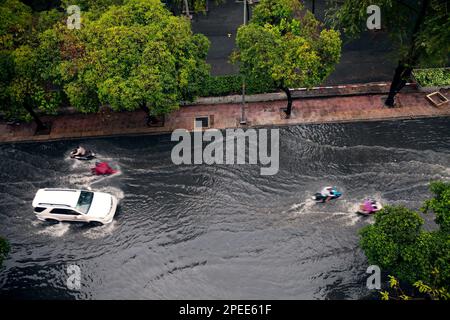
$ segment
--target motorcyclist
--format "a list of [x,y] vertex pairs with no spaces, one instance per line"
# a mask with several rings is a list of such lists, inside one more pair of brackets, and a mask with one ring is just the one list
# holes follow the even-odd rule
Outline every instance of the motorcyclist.
[[92,173],[96,175],[108,175],[113,174],[117,172],[117,170],[112,169],[110,165],[106,162],[98,162],[97,160],[96,165],[94,168],[91,168]]
[[372,214],[378,211],[379,209],[376,201],[371,199],[366,199],[360,206],[360,211],[361,211],[368,214]]
[[327,202],[331,200],[334,196],[334,188],[332,187],[326,187],[321,190],[321,194],[327,198],[323,201],[326,202]]
[[83,147],[79,146],[77,146],[77,148],[72,151],[71,156],[72,158],[76,156],[85,156],[87,152]]

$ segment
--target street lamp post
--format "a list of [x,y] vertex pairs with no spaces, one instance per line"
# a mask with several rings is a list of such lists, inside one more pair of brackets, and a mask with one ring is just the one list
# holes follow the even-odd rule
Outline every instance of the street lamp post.
[[186,15],[189,19],[192,19],[192,17],[189,10],[188,0],[184,0]]
[[[245,109],[245,77],[243,74],[242,78],[243,82],[242,83],[242,96],[241,115],[240,124],[242,125],[246,125],[247,121],[246,122]],[[248,24],[247,23],[247,0],[245,0],[243,1],[244,7],[244,12],[243,10],[244,18],[243,16],[244,25]]]

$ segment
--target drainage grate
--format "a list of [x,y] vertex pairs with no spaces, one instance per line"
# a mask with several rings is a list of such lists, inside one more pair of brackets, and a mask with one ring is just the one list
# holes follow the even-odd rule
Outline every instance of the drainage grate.
[[209,116],[201,116],[199,117],[195,117],[194,128],[209,128],[210,126],[210,121]]

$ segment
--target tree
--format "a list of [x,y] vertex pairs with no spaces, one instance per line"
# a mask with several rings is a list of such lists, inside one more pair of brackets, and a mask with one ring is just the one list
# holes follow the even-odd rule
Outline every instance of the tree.
[[[407,300],[418,299],[429,298],[433,300],[450,300],[450,294],[446,288],[442,287],[438,287],[434,284],[429,285],[420,280],[413,283],[411,293],[405,292],[406,290],[402,289],[399,281],[393,276],[389,275],[389,288],[391,292],[387,291],[380,291],[382,301],[383,300]],[[432,271],[432,278],[436,278],[439,273],[440,272],[436,269]],[[413,291],[418,291],[420,297],[417,297],[417,293]]]
[[1,267],[3,262],[7,255],[10,249],[10,245],[9,244],[4,238],[0,237],[0,267]]
[[44,129],[44,125],[34,110],[38,109],[47,113],[53,113],[59,105],[60,99],[59,92],[50,88],[48,83],[44,81],[40,75],[40,65],[42,61],[36,51],[30,45],[22,45],[13,51],[12,56],[12,60],[14,67],[14,74],[8,88],[9,98],[9,107],[5,111],[7,115],[18,117],[25,119],[30,116],[34,119],[37,125],[37,130]]
[[253,9],[253,17],[249,24],[239,27],[237,35],[237,51],[232,55],[232,60],[239,63],[241,73],[244,77],[273,82],[275,86],[284,91],[287,95],[288,103],[285,111],[287,116],[290,117],[292,106],[292,99],[289,88],[298,86],[310,87],[319,84],[334,70],[334,65],[340,60],[341,42],[338,31],[324,29],[321,24],[309,11],[305,10],[298,0],[263,0]]
[[[382,24],[392,38],[394,43],[399,45],[397,52],[399,61],[394,74],[388,97],[384,104],[390,107],[394,106],[395,96],[405,85],[411,75],[413,68],[420,66],[427,66],[442,65],[448,63],[448,53],[450,49],[450,24],[448,2],[444,0],[405,1],[399,0],[380,0],[376,3],[381,9]],[[353,38],[365,30],[367,16],[366,9],[373,1],[366,0],[349,0],[342,2],[334,0],[334,5],[327,13],[327,18],[333,26],[342,28],[345,34]]]
[[41,55],[37,48],[39,44],[38,39],[39,32],[56,22],[62,16],[55,11],[33,14],[31,9],[18,0],[7,0],[0,3],[0,66],[1,70],[0,85],[0,107],[3,114],[8,118],[15,118],[27,120],[33,118],[37,124],[37,130],[42,129],[44,125],[37,114],[36,110],[48,113],[53,113],[59,104],[59,94],[51,84],[42,77],[46,61],[49,57]]
[[443,288],[448,291],[450,286],[450,233],[448,229],[448,222],[450,218],[449,201],[450,183],[434,182],[430,185],[431,191],[435,194],[434,198],[425,202],[423,211],[436,213],[436,222],[439,226],[439,230],[427,231],[422,230],[423,220],[417,212],[403,207],[387,206],[375,215],[375,224],[364,227],[360,232],[361,236],[360,244],[366,255],[370,264],[378,265],[381,269],[388,271],[400,280],[412,284],[422,281],[422,283],[433,284],[433,288]]
[[55,81],[60,81],[71,104],[79,110],[86,112],[96,112],[100,104],[109,104],[113,110],[134,110],[141,108],[153,115],[161,115],[177,108],[180,100],[193,100],[210,71],[205,61],[209,45],[207,38],[199,34],[194,35],[191,30],[190,21],[184,17],[175,17],[157,0],[126,0],[122,6],[112,6],[101,14],[98,19],[85,18],[81,30],[68,30],[61,25],[57,25],[51,30],[47,30],[42,36],[42,49],[55,56],[49,69],[55,70]]
[[61,0],[61,8],[65,11],[69,6],[74,5],[80,6],[81,14],[82,18],[88,18],[95,19],[99,17],[103,12],[107,11],[110,7],[115,5],[118,6],[123,5],[124,0],[78,0],[75,2],[72,0]]
[[31,30],[32,12],[30,8],[17,0],[0,0],[0,48],[2,51],[7,50],[12,50],[20,44],[25,42]]
[[432,199],[427,200],[422,208],[422,212],[427,213],[433,212],[436,216],[435,221],[440,227],[443,232],[450,233],[450,183],[446,183],[439,181],[431,184],[430,187],[431,192],[435,195]]

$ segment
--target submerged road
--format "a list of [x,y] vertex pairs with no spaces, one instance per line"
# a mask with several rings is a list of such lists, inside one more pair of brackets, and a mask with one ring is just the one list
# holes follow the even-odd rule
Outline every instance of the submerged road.
[[[382,122],[293,126],[280,128],[280,170],[276,176],[261,176],[259,166],[247,165],[177,166],[171,163],[170,154],[174,145],[169,136],[122,137],[26,144],[0,145],[0,234],[10,240],[12,250],[0,272],[0,297],[21,298],[102,299],[210,299],[358,299],[367,297],[370,293],[365,287],[367,262],[358,245],[358,230],[374,220],[355,215],[355,209],[364,197],[373,196],[382,202],[416,208],[429,196],[427,185],[433,179],[450,180],[450,118]],[[110,192],[120,198],[120,208],[112,224],[100,227],[63,223],[54,226],[38,222],[33,215],[31,203],[37,188],[58,187],[90,188]],[[90,175],[89,168],[93,163],[75,162],[67,157],[69,151],[80,143],[97,152],[100,159],[109,161],[121,171],[115,176],[101,178]],[[336,185],[345,193],[341,199],[325,205],[315,204],[309,197],[324,185]],[[78,265],[81,271],[81,290],[68,290],[66,267],[73,264]],[[426,216],[428,226],[433,227],[432,217]]]

